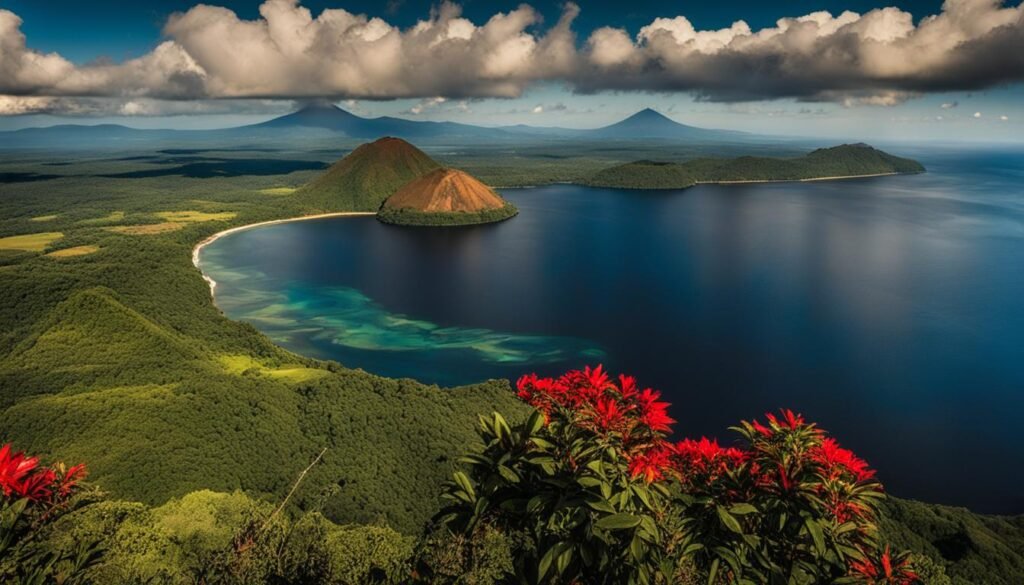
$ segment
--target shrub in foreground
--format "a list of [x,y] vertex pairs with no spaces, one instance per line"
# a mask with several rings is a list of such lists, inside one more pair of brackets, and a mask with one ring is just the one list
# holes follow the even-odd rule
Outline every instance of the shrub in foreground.
[[[832,583],[907,584],[918,582],[905,555],[894,555],[877,540],[876,509],[884,490],[867,464],[815,426],[789,410],[735,427],[740,439],[735,446],[723,446],[711,439],[668,441],[674,423],[658,391],[640,388],[630,376],[612,379],[599,367],[570,372],[557,379],[526,376],[517,383],[519,397],[537,410],[522,424],[511,425],[499,414],[480,418],[483,448],[462,458],[468,469],[456,472],[444,495],[449,504],[436,519],[440,533],[469,544],[493,534],[516,535],[509,543],[511,564],[498,582],[615,584],[624,583],[766,583],[805,584]],[[428,562],[419,565],[421,579],[439,581]]]
[[86,473],[84,464],[68,468],[61,463],[50,467],[42,465],[38,458],[14,451],[9,443],[0,448],[0,583],[43,583],[54,582],[68,584],[81,582],[87,569],[99,560],[102,551],[96,541],[82,541],[69,551],[59,554],[40,544],[54,521],[81,503],[79,496],[80,482]]

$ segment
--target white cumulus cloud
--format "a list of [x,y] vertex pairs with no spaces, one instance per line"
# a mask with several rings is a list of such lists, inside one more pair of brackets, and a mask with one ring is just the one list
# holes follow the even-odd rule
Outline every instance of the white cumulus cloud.
[[814,101],[835,101],[848,105],[890,105],[926,92],[981,88],[1024,79],[1024,6],[1006,7],[1001,0],[946,0],[940,14],[924,17],[916,27],[911,14],[892,7],[874,10],[862,15],[848,11],[836,16],[824,11],[778,21],[775,26],[754,31],[742,20],[723,30],[697,31],[685,17],[655,19],[632,39],[624,29],[608,28],[593,32],[584,48],[585,69],[577,83],[585,91],[607,90],[690,91],[708,100],[737,101],[788,97]]
[[[684,14],[655,19],[633,32],[613,26],[598,27],[585,39],[578,39],[572,27],[580,8],[568,2],[556,23],[542,24],[539,13],[526,4],[476,23],[464,17],[459,6],[445,1],[412,26],[402,29],[382,19],[331,8],[315,14],[296,0],[264,0],[257,19],[247,20],[226,8],[203,4],[170,16],[163,29],[164,38],[152,51],[138,58],[115,63],[77,65],[58,54],[35,51],[22,31],[22,20],[10,10],[0,10],[0,113],[28,112],[73,100],[114,98],[130,111],[150,111],[133,100],[312,99],[463,99],[519,96],[534,83],[553,80],[579,92],[620,91],[687,92],[707,100],[740,102],[788,98],[853,106],[889,106],[931,92],[982,89],[1024,80],[1024,5],[1008,6],[1005,0],[945,0],[940,13],[918,19],[897,8],[882,8],[862,14],[849,11],[837,15],[822,11],[778,20],[774,26],[754,30],[742,19],[722,29],[699,30]],[[413,106],[423,112],[431,105]]]

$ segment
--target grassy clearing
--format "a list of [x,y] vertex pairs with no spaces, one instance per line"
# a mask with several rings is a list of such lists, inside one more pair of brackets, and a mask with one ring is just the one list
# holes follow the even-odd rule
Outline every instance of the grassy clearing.
[[233,212],[210,213],[192,210],[186,211],[175,211],[157,212],[156,215],[169,222],[192,223],[215,221],[227,221],[235,218],[237,214]]
[[45,232],[39,233],[29,234],[0,238],[0,250],[11,250],[33,252],[38,252],[42,251],[55,241],[63,237],[64,234],[60,232]]
[[84,245],[58,250],[47,254],[48,257],[59,258],[77,257],[94,253],[100,250],[100,246],[90,245]]
[[107,230],[116,233],[131,235],[153,235],[176,231],[185,227],[185,223],[171,222],[164,222],[166,223],[134,225],[108,227]]
[[51,221],[59,217],[59,214],[54,214],[50,215],[46,215],[34,217],[30,219],[30,221],[37,222],[46,222]]
[[284,382],[294,384],[312,381],[329,375],[329,371],[314,368],[310,368],[297,364],[287,364],[280,367],[267,366],[249,356],[243,355],[223,355],[218,357],[219,362],[228,374],[240,375],[248,371],[255,371],[259,373]]
[[218,362],[222,365],[226,372],[230,374],[240,374],[247,370],[255,368],[260,369],[264,367],[260,362],[249,356],[243,355],[222,355],[217,358]]
[[294,194],[298,189],[293,187],[273,187],[271,188],[262,189],[258,192],[265,195],[278,196],[285,196]]
[[125,211],[114,211],[103,217],[83,220],[78,223],[85,225],[102,225],[112,223],[117,223],[123,221],[125,217]]
[[265,373],[272,378],[277,379],[292,384],[296,384],[310,382],[329,375],[329,371],[313,368],[308,368],[300,366],[289,367],[284,365],[283,367],[266,371]]

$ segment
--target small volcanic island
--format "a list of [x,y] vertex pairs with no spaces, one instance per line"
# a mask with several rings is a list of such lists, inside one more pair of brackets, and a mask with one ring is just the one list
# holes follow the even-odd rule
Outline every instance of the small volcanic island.
[[403,225],[436,226],[469,225],[495,222],[505,220],[517,214],[518,210],[489,187],[465,172],[450,168],[439,168],[407,183],[384,202],[377,216],[382,222]]
[[343,207],[357,211],[375,212],[380,221],[391,224],[417,226],[458,226],[498,222],[515,216],[519,211],[487,185],[461,170],[446,168],[419,149],[401,138],[385,137],[358,147],[319,176],[299,190],[299,195],[328,209]]

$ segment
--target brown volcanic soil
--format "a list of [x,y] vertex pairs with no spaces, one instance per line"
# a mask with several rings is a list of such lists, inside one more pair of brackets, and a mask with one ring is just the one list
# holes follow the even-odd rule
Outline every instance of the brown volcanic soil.
[[441,168],[414,180],[402,187],[384,202],[384,207],[395,209],[407,208],[423,212],[476,212],[492,209],[503,209],[506,205],[505,200],[490,188],[467,173],[454,169]]

